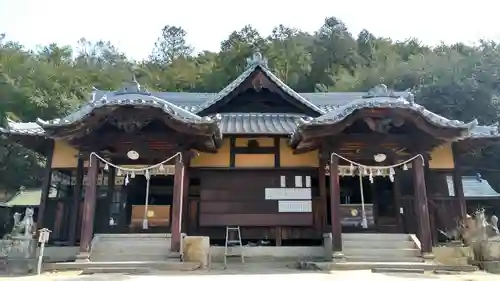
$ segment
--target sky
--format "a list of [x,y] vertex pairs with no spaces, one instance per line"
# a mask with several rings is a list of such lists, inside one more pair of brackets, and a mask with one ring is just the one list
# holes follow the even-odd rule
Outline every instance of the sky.
[[206,50],[215,51],[219,50],[220,43],[234,30],[238,30],[247,24],[252,24],[263,36],[269,34],[273,27],[281,24],[294,27],[310,32],[317,30],[327,16],[334,16],[343,21],[354,35],[365,28],[377,36],[389,37],[396,40],[403,40],[414,36],[427,44],[435,45],[441,42],[450,43],[460,42],[473,43],[481,39],[500,40],[500,25],[495,23],[500,5],[500,1],[490,0],[458,1],[444,0],[343,0],[318,0],[296,1],[271,0],[234,1],[224,0],[143,0],[139,1],[125,0],[85,0],[81,1],[61,0],[0,0],[0,33],[6,33],[8,39],[20,42],[29,48],[52,43],[75,46],[77,41],[83,37],[91,41],[104,40],[109,41],[128,56],[135,59],[147,58],[164,25],[175,25],[183,27],[188,32],[187,41],[198,51]]

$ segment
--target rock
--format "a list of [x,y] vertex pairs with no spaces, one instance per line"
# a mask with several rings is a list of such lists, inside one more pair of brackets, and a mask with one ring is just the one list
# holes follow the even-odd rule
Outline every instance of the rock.
[[209,258],[210,252],[210,242],[209,237],[205,236],[186,236],[183,240],[183,245],[184,261],[199,262],[202,268],[206,268],[209,266],[210,256]]

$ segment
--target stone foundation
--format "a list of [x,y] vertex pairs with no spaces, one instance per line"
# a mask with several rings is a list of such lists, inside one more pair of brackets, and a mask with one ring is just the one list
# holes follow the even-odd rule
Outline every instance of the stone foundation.
[[448,246],[433,247],[433,252],[436,261],[444,265],[457,266],[468,266],[468,260],[473,259],[473,254],[472,250],[468,247],[461,246],[447,245]]
[[203,236],[186,236],[183,240],[183,249],[184,261],[193,262],[199,262],[202,268],[208,268],[210,260],[210,241],[209,237]]

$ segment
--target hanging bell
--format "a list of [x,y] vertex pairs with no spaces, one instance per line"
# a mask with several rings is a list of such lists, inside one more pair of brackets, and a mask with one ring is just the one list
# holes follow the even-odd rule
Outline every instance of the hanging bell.
[[104,170],[107,171],[109,170],[109,167],[108,163],[105,163]]
[[164,172],[165,169],[163,163],[160,163],[159,168],[158,168],[160,172]]
[[407,171],[408,169],[408,167],[406,163],[404,163],[403,166],[403,170]]
[[377,176],[382,176],[382,174],[381,169],[377,169]]
[[389,170],[389,175],[395,175],[395,171],[393,167],[392,166]]
[[116,176],[121,176],[122,175],[122,171],[119,169],[117,169],[116,174]]
[[374,182],[373,175],[373,170],[370,169],[369,174],[369,179],[370,183],[373,183]]
[[130,175],[130,176],[132,179],[135,178],[135,173],[133,170]]
[[353,164],[351,162],[350,167],[350,173],[353,174],[354,172],[354,168],[355,168]]

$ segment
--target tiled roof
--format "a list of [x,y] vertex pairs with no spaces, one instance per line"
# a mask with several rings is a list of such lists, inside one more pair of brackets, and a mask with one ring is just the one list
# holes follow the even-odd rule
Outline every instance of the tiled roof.
[[433,124],[442,127],[448,127],[470,129],[477,125],[477,121],[475,120],[469,123],[465,123],[462,121],[448,119],[432,112],[419,105],[400,97],[399,98],[393,97],[375,97],[373,98],[369,98],[356,100],[345,105],[340,106],[326,114],[317,118],[313,118],[305,122],[305,124],[335,124],[341,122],[348,116],[352,114],[357,110],[364,108],[395,108],[408,109],[416,112]]
[[231,113],[227,114],[221,114],[222,119],[221,122],[221,131],[225,134],[268,134],[289,135],[296,128],[298,120],[304,116],[300,115],[289,114],[251,113]]
[[204,103],[199,107],[198,112],[200,112],[206,109],[215,104],[222,99],[232,92],[246,80],[256,69],[260,68],[269,78],[272,81],[286,94],[292,98],[300,102],[317,113],[322,114],[326,113],[310,101],[305,98],[296,92],[283,82],[267,68],[267,59],[263,58],[261,54],[257,52],[253,56],[252,58],[247,59],[247,67],[245,71],[240,75],[232,82],[223,89],[213,98]]
[[470,132],[468,137],[469,139],[486,138],[500,138],[499,125],[498,123],[488,126],[475,126]]
[[[465,198],[500,198],[500,194],[493,189],[487,180],[481,178],[476,176],[462,176],[462,182],[464,193]],[[446,176],[448,188],[450,191],[454,191],[453,184],[453,180],[451,176]]]
[[44,129],[41,126],[34,122],[29,122],[25,123],[15,122],[11,120],[8,119],[7,122],[8,127],[4,128],[0,127],[0,133],[6,133],[4,134],[13,133],[19,135],[24,135],[43,136],[45,133]]
[[[224,114],[220,114],[220,120],[218,121],[221,133],[226,134],[266,134],[289,135],[296,128],[298,120],[304,117],[303,115],[292,114],[268,113],[228,113]],[[9,128],[4,129],[0,128],[0,132],[9,133],[31,135],[44,135],[45,133],[44,129],[39,125],[35,123],[21,123],[9,122]]]
[[[46,121],[40,119],[35,123],[16,123],[9,120],[7,128],[0,128],[0,133],[6,134],[11,133],[25,135],[44,135],[46,130],[53,127],[69,125],[80,120],[91,113],[95,109],[108,106],[114,108],[120,105],[131,105],[135,107],[152,107],[159,108],[174,118],[193,124],[210,124],[214,129],[219,121],[220,132],[229,134],[294,134],[298,133],[297,126],[306,126],[310,124],[334,124],[340,122],[347,116],[361,108],[383,108],[387,107],[408,109],[414,111],[427,120],[437,126],[464,129],[464,138],[471,138],[500,137],[500,134],[495,125],[489,126],[477,126],[475,121],[468,123],[444,118],[427,110],[413,101],[413,96],[409,91],[399,92],[389,92],[385,86],[381,85],[368,92],[303,93],[299,94],[285,84],[268,69],[266,59],[257,54],[247,61],[247,68],[239,77],[218,93],[159,92],[151,93],[141,90],[137,82],[131,83],[119,91],[105,91],[94,89],[92,100],[73,113],[63,118]],[[312,118],[295,114],[275,113],[228,113],[222,114],[222,120],[215,120],[211,117],[198,114],[224,98],[250,76],[256,69],[260,69],[279,87],[288,95],[322,116]],[[385,90],[384,95],[380,95],[380,89]]]

